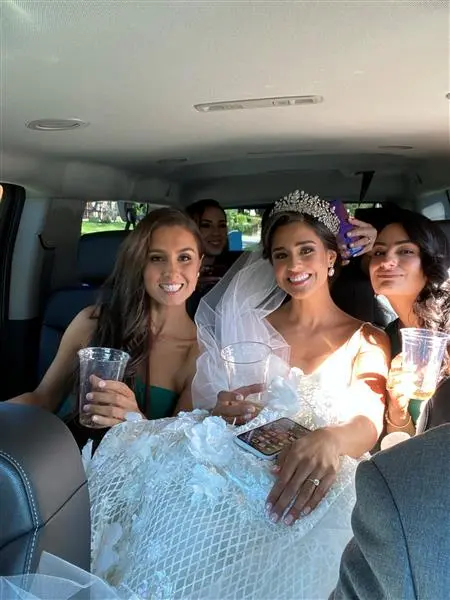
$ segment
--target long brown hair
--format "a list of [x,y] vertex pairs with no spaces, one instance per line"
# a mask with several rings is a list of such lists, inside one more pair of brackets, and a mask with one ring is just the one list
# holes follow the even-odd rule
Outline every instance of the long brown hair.
[[126,238],[121,246],[113,272],[106,282],[96,309],[98,316],[98,324],[95,336],[95,345],[120,349],[130,353],[130,358],[125,377],[126,382],[133,382],[139,366],[147,361],[152,340],[152,333],[150,329],[150,313],[152,301],[145,288],[143,278],[144,271],[148,263],[149,249],[152,235],[159,227],[183,227],[195,237],[200,256],[202,252],[202,241],[200,233],[194,221],[182,211],[174,208],[162,208],[153,211],[141,221],[137,227]]

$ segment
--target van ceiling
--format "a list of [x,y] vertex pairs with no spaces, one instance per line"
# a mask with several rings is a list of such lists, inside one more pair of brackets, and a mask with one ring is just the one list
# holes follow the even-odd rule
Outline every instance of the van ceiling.
[[[380,2],[289,2],[228,2],[116,1],[2,0],[0,7],[1,31],[1,181],[9,181],[55,195],[129,198],[148,189],[141,181],[175,182],[192,186],[197,182],[283,171],[339,170],[344,174],[370,168],[387,173],[401,173],[427,162],[449,158],[449,1]],[[203,113],[195,110],[194,104],[293,95],[321,95],[324,102],[312,105]],[[26,123],[41,118],[78,118],[90,124],[75,131],[43,132],[26,129]]]

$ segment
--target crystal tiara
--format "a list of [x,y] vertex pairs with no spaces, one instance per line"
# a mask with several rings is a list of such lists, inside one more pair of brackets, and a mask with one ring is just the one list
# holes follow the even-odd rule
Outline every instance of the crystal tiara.
[[340,221],[338,217],[335,213],[334,207],[327,201],[322,199],[318,196],[312,196],[303,191],[297,190],[275,202],[274,206],[271,211],[269,216],[271,217],[277,214],[288,212],[292,212],[305,214],[314,217],[332,232],[336,237],[339,232],[340,226]]

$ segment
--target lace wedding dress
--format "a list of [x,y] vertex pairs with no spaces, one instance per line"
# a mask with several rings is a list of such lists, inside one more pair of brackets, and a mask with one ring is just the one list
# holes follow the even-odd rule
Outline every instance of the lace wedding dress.
[[[355,461],[343,457],[337,481],[315,511],[288,527],[282,523],[272,524],[265,512],[265,500],[275,479],[271,471],[272,462],[258,459],[235,444],[234,435],[254,426],[287,414],[311,428],[348,418],[350,402],[348,390],[336,383],[342,377],[342,357],[339,352],[316,373],[306,376],[294,368],[288,380],[274,379],[269,396],[269,406],[252,422],[244,427],[232,428],[221,419],[199,410],[173,418],[156,421],[127,422],[110,430],[87,467],[92,507],[92,572],[98,579],[81,572],[72,572],[64,562],[66,589],[60,586],[58,594],[50,594],[51,581],[44,585],[39,578],[39,590],[29,587],[29,595],[5,598],[70,598],[81,588],[94,600],[116,599],[139,600],[212,600],[233,598],[279,600],[328,598],[337,580],[340,556],[351,535],[350,518],[355,499],[354,482]],[[59,573],[57,564],[47,566],[47,572]]]

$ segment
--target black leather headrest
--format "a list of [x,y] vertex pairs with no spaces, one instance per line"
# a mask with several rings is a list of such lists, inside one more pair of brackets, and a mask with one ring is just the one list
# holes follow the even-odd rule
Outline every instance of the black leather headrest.
[[89,500],[85,475],[78,448],[70,432],[60,419],[43,409],[3,402],[0,405],[0,575],[7,575],[34,572],[42,551],[50,552],[85,569],[89,569],[90,535]]
[[128,235],[128,231],[122,230],[98,232],[89,234],[85,234],[80,237],[78,248],[78,275],[81,282],[91,285],[101,285],[112,272],[115,264],[119,248],[124,239]]
[[437,221],[437,223],[440,227],[445,235],[450,245],[450,220],[440,220],[442,221]]
[[398,211],[398,207],[394,204],[390,204],[385,206],[377,208],[359,208],[355,210],[355,218],[370,224],[379,232],[387,225],[392,222],[393,215]]

